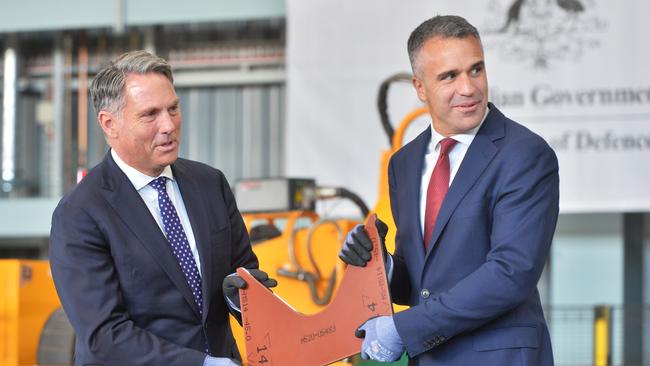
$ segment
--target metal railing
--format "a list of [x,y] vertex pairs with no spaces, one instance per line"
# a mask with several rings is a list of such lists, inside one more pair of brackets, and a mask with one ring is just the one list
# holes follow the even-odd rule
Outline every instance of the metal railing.
[[555,364],[559,366],[581,366],[585,365],[604,366],[639,366],[650,365],[650,304],[643,305],[613,306],[556,306],[545,308],[546,317],[552,339]]

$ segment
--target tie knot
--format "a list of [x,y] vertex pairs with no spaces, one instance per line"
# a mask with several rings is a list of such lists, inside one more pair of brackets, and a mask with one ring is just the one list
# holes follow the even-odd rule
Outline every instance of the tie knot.
[[444,139],[440,141],[441,149],[440,147],[440,152],[441,156],[443,154],[448,155],[448,152],[454,147],[457,142],[457,141],[451,138],[444,138]]
[[151,186],[159,192],[166,192],[166,182],[167,178],[163,176],[161,176],[151,181],[149,184]]

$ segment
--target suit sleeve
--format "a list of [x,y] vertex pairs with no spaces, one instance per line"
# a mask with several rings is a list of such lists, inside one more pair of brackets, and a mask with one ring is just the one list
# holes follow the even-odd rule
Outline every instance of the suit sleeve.
[[413,357],[434,347],[432,339],[448,339],[458,334],[470,331],[488,323],[524,302],[535,290],[550,247],[558,215],[559,183],[557,158],[551,149],[543,142],[530,139],[523,139],[504,148],[501,153],[508,157],[502,162],[500,176],[497,181],[497,197],[494,202],[490,236],[490,248],[484,263],[446,292],[435,294],[422,303],[394,316],[396,327],[406,346],[408,353]]
[[[392,301],[401,305],[408,305],[411,291],[410,281],[406,265],[400,243],[399,227],[396,233],[395,250],[392,255],[393,263],[393,271],[390,283],[390,290]],[[394,169],[393,158],[389,163],[388,175],[389,181],[389,191],[392,213],[395,223],[399,222],[398,204],[391,204],[397,200],[396,195],[397,189]]]
[[57,290],[65,311],[76,332],[77,341],[86,344],[91,354],[77,355],[79,363],[111,365],[202,365],[206,355],[201,352],[176,345],[138,327],[130,317],[126,309],[108,243],[94,219],[82,208],[63,202],[56,209],[53,216],[50,243],[50,254],[51,268]]
[[234,273],[238,267],[242,267],[250,269],[257,269],[259,266],[258,260],[252,249],[246,227],[243,219],[239,211],[232,191],[225,177],[220,171],[220,177],[222,194],[227,208],[231,231],[232,254],[231,263],[231,269],[230,273]]
[[[258,269],[259,265],[258,260],[252,249],[248,233],[243,219],[238,209],[234,196],[226,179],[220,171],[220,177],[222,194],[228,213],[231,231],[232,255],[230,262],[230,268],[228,273],[235,273],[237,268],[242,267],[249,269]],[[240,311],[234,309],[229,299],[225,298],[228,304],[227,308],[231,315],[237,320],[240,325],[242,324],[242,316]]]
[[228,219],[230,223],[230,228],[232,248],[231,268],[229,273],[234,273],[240,267],[251,269],[259,268],[257,257],[253,251],[244,220],[239,211],[235,197],[225,176],[219,170],[219,180],[221,192],[228,214]]

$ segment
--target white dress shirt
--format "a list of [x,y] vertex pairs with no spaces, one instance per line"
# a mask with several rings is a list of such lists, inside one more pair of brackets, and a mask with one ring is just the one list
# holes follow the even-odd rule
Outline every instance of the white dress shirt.
[[[152,177],[145,174],[126,164],[118,155],[113,148],[111,151],[111,155],[118,166],[126,175],[141,197],[157,223],[164,236],[165,232],[158,202],[158,191],[148,184],[157,177]],[[167,177],[166,184],[166,188],[168,195],[178,214],[189,243],[193,257],[201,274],[200,259],[194,235],[178,184],[175,180],[170,166],[166,166],[163,171],[159,176]]]
[[[425,217],[427,193],[429,182],[439,156],[440,148],[440,141],[445,138],[435,130],[432,123],[430,126],[432,138],[427,148],[425,155],[421,178],[420,201],[420,227],[424,236],[423,229],[425,225]],[[450,172],[449,185],[451,186],[453,180],[466,154],[469,147],[485,119],[489,111],[489,107],[480,123],[474,128],[465,133],[449,136],[457,142],[449,152]]]

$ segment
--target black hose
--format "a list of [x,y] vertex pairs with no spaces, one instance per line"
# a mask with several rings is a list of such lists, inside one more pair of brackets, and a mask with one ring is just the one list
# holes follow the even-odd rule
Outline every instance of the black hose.
[[339,187],[327,187],[319,186],[316,190],[317,199],[322,200],[338,198],[346,198],[350,200],[359,208],[362,213],[363,217],[367,217],[370,211],[368,207],[362,199],[356,194],[349,190],[345,188]]
[[312,301],[317,305],[325,305],[329,303],[332,297],[337,276],[336,273],[336,267],[332,272],[328,281],[327,287],[321,297],[318,293],[317,283],[318,279],[313,273],[301,269],[293,271],[283,268],[279,268],[276,272],[278,275],[287,277],[302,281],[307,283]]
[[411,81],[412,77],[411,73],[397,73],[384,80],[381,84],[379,90],[377,97],[377,105],[381,123],[388,138],[389,146],[392,146],[392,140],[394,132],[394,129],[388,114],[388,101],[387,103],[388,90],[391,83],[399,81]]
[[345,188],[339,187],[341,188],[337,188],[338,193],[340,197],[346,198],[350,200],[357,205],[357,206],[361,211],[364,218],[368,216],[370,212],[369,208],[361,198],[355,193]]

